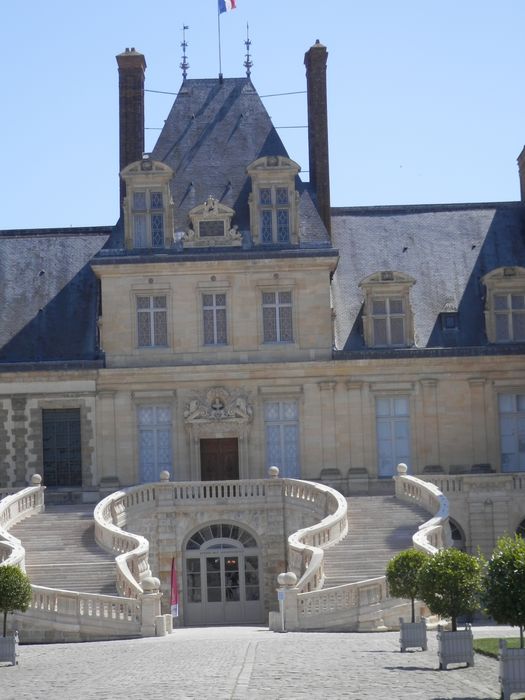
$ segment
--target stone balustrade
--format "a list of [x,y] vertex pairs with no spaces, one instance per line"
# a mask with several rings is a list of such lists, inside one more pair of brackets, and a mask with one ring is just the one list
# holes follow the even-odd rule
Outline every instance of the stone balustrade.
[[41,477],[35,474],[32,478],[32,486],[5,496],[0,502],[0,563],[6,565],[17,565],[25,570],[25,551],[20,541],[8,532],[14,525],[30,515],[41,512],[44,508],[44,487],[41,483]]

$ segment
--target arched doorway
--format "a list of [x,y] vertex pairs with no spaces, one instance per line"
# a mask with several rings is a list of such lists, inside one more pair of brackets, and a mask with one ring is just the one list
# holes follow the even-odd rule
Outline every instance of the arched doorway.
[[464,533],[458,523],[451,518],[449,518],[449,522],[451,533],[452,541],[452,545],[456,548],[466,552],[466,545]]
[[255,538],[246,530],[232,523],[212,523],[201,528],[188,539],[185,550],[185,571],[184,610],[186,625],[257,624],[263,621],[260,561],[259,549]]

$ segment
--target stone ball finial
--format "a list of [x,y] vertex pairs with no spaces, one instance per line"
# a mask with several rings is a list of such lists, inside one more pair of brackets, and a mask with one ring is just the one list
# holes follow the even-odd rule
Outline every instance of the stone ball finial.
[[163,482],[169,482],[170,478],[170,474],[169,471],[165,470],[162,470],[160,474],[160,481]]
[[160,580],[157,578],[152,576],[150,577],[146,577],[142,580],[141,584],[142,586],[143,592],[149,594],[158,592],[160,588]]
[[279,474],[279,468],[276,466],[270,466],[268,470],[268,474],[269,478],[274,479],[278,478]]
[[280,586],[284,587],[291,588],[295,586],[297,582],[297,576],[292,572],[285,572],[278,575],[277,580]]
[[31,478],[31,485],[34,486],[40,486],[42,482],[42,476],[38,474],[33,474]]
[[404,463],[399,463],[397,466],[397,472],[399,476],[402,476],[407,474],[408,468],[406,464]]

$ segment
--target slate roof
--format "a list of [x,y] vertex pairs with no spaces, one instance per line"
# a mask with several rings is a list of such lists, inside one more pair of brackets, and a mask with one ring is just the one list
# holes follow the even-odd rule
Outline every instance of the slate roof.
[[[209,195],[236,211],[233,221],[242,233],[250,229],[248,201],[251,185],[245,168],[257,158],[270,155],[289,156],[255,88],[249,78],[228,78],[221,82],[217,79],[187,79],[182,85],[152,153],[152,158],[162,161],[175,171],[171,187],[175,210],[175,229],[180,232],[188,227],[188,212],[194,207],[205,202]],[[309,187],[297,179],[297,188],[300,193],[299,217],[300,221],[300,234],[303,246],[330,245],[329,237],[313,204]]]
[[19,231],[0,231],[0,364],[22,363],[71,362],[83,363],[98,360],[100,356],[96,341],[96,326],[98,315],[98,284],[90,266],[91,260],[107,241],[111,229],[107,227]]
[[[332,220],[333,245],[340,250],[340,260],[331,286],[335,313],[335,346],[337,350],[364,351],[361,318],[363,295],[358,283],[377,271],[390,270],[408,274],[416,280],[410,292],[410,301],[414,319],[415,347],[430,348],[487,345],[484,323],[484,287],[479,280],[489,271],[504,266],[525,266],[525,204],[503,203],[347,208],[334,208]],[[457,331],[443,331],[439,313],[452,308],[458,309],[459,327]],[[388,355],[395,356],[397,350],[391,350]],[[369,354],[383,352],[370,350]]]

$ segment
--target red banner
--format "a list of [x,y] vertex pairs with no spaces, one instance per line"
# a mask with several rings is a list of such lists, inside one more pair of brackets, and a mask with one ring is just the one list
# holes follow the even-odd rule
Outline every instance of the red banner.
[[172,617],[178,617],[179,611],[178,612],[179,604],[179,598],[177,582],[177,575],[176,570],[175,557],[172,558],[171,579],[171,613]]

